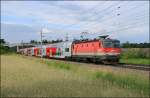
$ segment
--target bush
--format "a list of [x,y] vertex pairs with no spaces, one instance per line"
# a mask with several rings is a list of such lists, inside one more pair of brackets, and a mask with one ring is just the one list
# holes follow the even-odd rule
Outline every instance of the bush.
[[11,52],[9,47],[8,46],[4,46],[0,45],[0,54],[4,54],[9,53]]
[[150,58],[150,48],[123,48],[122,51],[121,57],[124,58]]

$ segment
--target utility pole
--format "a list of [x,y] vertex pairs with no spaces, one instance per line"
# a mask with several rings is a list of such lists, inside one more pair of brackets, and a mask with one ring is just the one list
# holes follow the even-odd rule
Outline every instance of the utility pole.
[[67,43],[68,39],[68,33],[66,33],[66,38],[65,40]]
[[23,48],[23,39],[21,42],[22,50]]
[[41,34],[40,32],[41,38],[41,59],[43,55],[42,52],[42,36],[43,38],[42,33],[43,33],[41,29]]

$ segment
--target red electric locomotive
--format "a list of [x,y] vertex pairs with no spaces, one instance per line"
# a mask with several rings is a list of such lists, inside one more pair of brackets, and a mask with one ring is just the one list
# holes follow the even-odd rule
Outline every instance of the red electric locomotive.
[[110,63],[110,62],[113,63],[115,62],[116,64],[119,60],[120,52],[121,52],[120,45],[120,41],[118,40],[106,38],[108,37],[108,35],[106,36],[99,36],[99,38],[97,39],[90,40],[74,41],[72,45],[72,58],[80,60],[83,59],[85,59],[89,61],[97,62]]

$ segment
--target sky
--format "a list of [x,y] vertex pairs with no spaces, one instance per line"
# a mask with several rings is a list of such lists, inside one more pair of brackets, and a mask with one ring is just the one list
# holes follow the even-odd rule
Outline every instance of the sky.
[[28,42],[31,40],[40,40],[40,32],[42,31],[44,36],[43,39],[52,40],[61,39],[65,40],[65,38],[68,34],[69,40],[79,39],[82,34],[81,32],[88,32],[87,34],[83,34],[84,38],[89,38],[91,39],[99,36],[100,35],[109,35],[109,38],[117,39],[121,41],[122,43],[127,41],[135,43],[149,42],[149,1],[1,1],[1,38],[4,38],[8,42],[13,43]]

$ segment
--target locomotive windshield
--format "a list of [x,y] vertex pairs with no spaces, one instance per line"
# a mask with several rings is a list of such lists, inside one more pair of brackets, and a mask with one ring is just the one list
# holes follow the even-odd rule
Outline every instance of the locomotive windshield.
[[116,40],[104,40],[103,43],[103,47],[106,48],[119,48],[120,46],[120,41]]

